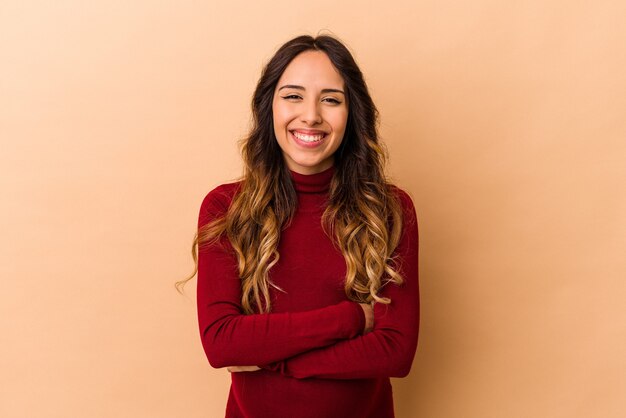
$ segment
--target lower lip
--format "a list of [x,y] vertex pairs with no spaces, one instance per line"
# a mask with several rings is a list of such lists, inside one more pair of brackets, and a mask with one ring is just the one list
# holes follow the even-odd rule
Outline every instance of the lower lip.
[[290,134],[294,141],[298,144],[303,147],[310,148],[316,148],[323,144],[327,138],[328,134],[324,134],[326,135],[320,140],[318,141],[307,142],[300,139],[296,137],[293,133],[294,132],[290,132]]

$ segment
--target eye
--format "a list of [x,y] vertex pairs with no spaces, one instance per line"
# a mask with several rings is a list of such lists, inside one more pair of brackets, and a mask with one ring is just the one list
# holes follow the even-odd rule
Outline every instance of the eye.
[[287,96],[283,96],[284,99],[290,99],[294,98],[298,99],[301,97],[297,95],[289,95]]
[[333,98],[326,98],[328,99],[324,99],[334,104],[339,104],[342,103],[338,100]]

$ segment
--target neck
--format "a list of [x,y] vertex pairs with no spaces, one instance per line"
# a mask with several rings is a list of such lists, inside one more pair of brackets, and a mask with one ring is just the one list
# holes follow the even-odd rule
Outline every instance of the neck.
[[327,192],[330,186],[330,182],[333,176],[335,169],[334,165],[322,171],[314,174],[301,174],[290,169],[291,176],[296,192],[301,193],[323,193]]

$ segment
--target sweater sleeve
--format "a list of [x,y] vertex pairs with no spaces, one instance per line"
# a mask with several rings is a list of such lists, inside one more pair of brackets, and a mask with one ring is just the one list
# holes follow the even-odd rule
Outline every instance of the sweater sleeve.
[[407,193],[398,188],[404,209],[404,225],[401,240],[396,251],[399,257],[401,273],[405,280],[401,287],[391,282],[385,285],[378,295],[392,299],[389,305],[378,303],[374,304],[374,329],[365,335],[361,335],[351,339],[340,341],[328,347],[314,349],[281,361],[263,365],[259,367],[299,379],[312,378],[349,379],[387,377],[406,377],[410,371],[417,347],[419,323],[418,248],[418,227],[416,213],[411,199]]
[[[239,278],[236,257],[228,239],[224,235],[220,240],[222,246],[214,244],[198,250],[197,296],[198,322],[202,345],[211,367],[243,366],[275,362],[315,348],[331,345],[343,339],[352,338],[361,333],[365,325],[365,315],[358,303],[347,300],[322,308],[299,312],[244,314],[241,302],[241,282]],[[198,222],[198,229],[216,216],[221,216],[228,206],[228,190],[222,185],[211,191],[202,202]]]

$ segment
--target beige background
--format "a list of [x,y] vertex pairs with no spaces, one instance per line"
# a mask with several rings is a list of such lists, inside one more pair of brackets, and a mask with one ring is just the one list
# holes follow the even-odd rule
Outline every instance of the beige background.
[[19,1],[0,2],[0,230],[2,234],[0,273],[0,417],[223,417],[230,374],[210,367],[201,348],[195,313],[195,279],[188,283],[186,299],[175,292],[173,282],[192,272],[190,248],[201,200],[210,189],[239,175],[241,167],[236,141],[247,129],[250,97],[263,65],[279,45],[298,34],[330,31],[348,43],[363,71],[382,116],[381,132],[391,154],[391,175],[413,197],[420,222],[422,314],[420,342],[410,377],[393,380],[398,418],[581,417],[619,418],[626,415],[625,311],[626,185],[626,3],[619,1],[466,1],[339,2],[147,1]]

